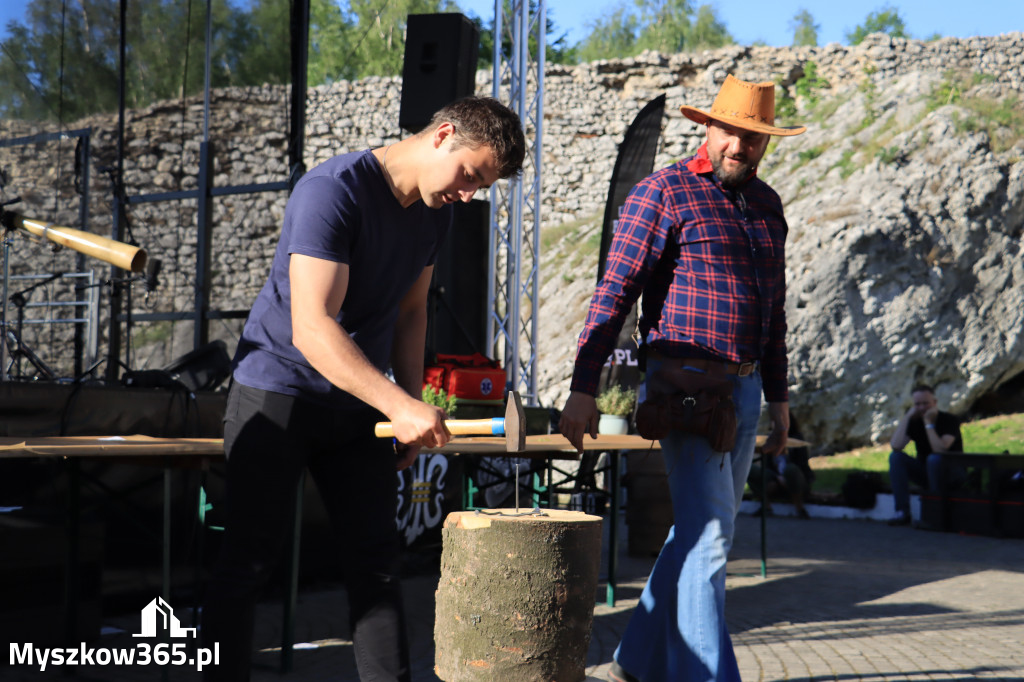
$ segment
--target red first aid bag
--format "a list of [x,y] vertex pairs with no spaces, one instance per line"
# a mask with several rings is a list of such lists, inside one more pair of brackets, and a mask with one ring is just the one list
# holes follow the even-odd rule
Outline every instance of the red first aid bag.
[[435,390],[444,389],[448,395],[464,400],[485,401],[503,401],[506,377],[505,372],[497,361],[492,360],[479,353],[469,355],[437,354],[435,365],[425,368],[424,385],[430,384]]

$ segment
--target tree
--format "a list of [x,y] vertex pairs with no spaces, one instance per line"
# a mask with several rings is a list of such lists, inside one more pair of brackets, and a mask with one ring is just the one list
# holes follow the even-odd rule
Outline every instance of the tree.
[[351,80],[356,74],[355,64],[347,58],[355,27],[347,20],[338,4],[332,0],[311,0],[307,73],[308,85],[314,86],[341,80]]
[[719,18],[715,9],[709,4],[703,4],[698,9],[696,21],[694,21],[689,32],[687,40],[684,44],[687,50],[692,51],[706,49],[715,49],[730,44],[734,42],[725,25]]
[[803,8],[791,19],[791,26],[794,32],[792,46],[817,46],[818,36],[820,25],[815,23],[812,15],[807,9]]
[[361,78],[372,75],[387,76],[401,75],[404,57],[405,35],[408,14],[433,13],[454,11],[458,9],[451,0],[350,0],[347,19],[354,25],[349,57],[354,66],[354,77]]
[[710,4],[703,4],[695,12],[689,0],[635,0],[633,8],[625,4],[620,5],[605,19],[590,24],[591,33],[575,48],[580,61],[629,57],[646,50],[655,50],[666,53],[673,53],[720,47],[734,41]]
[[635,47],[637,41],[638,19],[625,5],[620,5],[607,18],[588,23],[589,33],[576,47],[577,58],[582,62],[586,62],[632,55],[636,53]]
[[[0,45],[4,58],[0,64],[0,114],[8,117],[68,121],[96,112],[113,111],[118,104],[119,52],[121,25],[120,0],[33,0],[28,7],[26,23],[8,22],[9,35]],[[125,100],[128,107],[140,107],[158,100],[201,92],[204,84],[205,52],[205,4],[199,0],[134,0],[126,6]],[[285,81],[288,73],[287,21],[280,21],[280,7],[287,7],[287,0],[260,0],[252,16],[225,3],[214,3],[211,83],[215,87]]]
[[850,45],[857,45],[868,35],[875,33],[885,33],[895,38],[910,38],[904,21],[900,16],[898,10],[889,5],[875,12],[869,13],[863,24],[859,25],[852,31],[845,34]]
[[693,27],[691,22],[694,12],[689,0],[635,0],[638,8],[640,29],[638,38],[636,42],[637,52],[645,50],[653,50],[669,54],[680,52],[688,47]]
[[[549,4],[545,14],[545,60],[549,63],[569,63],[573,61],[574,49],[568,45],[567,32],[560,33],[554,19],[554,13]],[[493,63],[494,36],[495,20],[493,16],[486,22],[471,12],[464,12],[477,26],[480,33],[479,60],[479,68],[489,68]],[[511,51],[511,34],[506,25],[503,29],[503,50],[506,55]],[[529,11],[532,19],[539,10],[538,0],[529,0]],[[536,54],[536,39],[531,31],[529,48],[531,55]],[[511,12],[511,0],[503,0],[506,16]]]

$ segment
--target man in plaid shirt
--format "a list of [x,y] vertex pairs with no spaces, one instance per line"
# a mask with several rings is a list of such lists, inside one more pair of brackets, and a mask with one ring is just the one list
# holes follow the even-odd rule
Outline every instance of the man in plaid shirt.
[[727,377],[732,383],[738,423],[736,444],[730,453],[713,452],[706,438],[674,430],[661,443],[672,495],[675,522],[613,660],[609,676],[616,681],[670,682],[739,681],[740,676],[724,617],[726,561],[732,542],[735,518],[753,455],[763,392],[773,427],[763,449],[767,456],[777,456],[785,447],[788,417],[784,250],[787,228],[779,196],[755,174],[771,135],[797,135],[806,129],[774,126],[774,83],[748,83],[728,76],[709,112],[683,105],[682,114],[707,127],[707,139],[694,156],[652,174],[635,186],[622,207],[603,277],[593,296],[579,344],[570,393],[560,420],[560,430],[581,452],[585,433],[596,438],[598,415],[595,398],[602,367],[611,352],[628,311],[643,293],[640,328],[648,377],[662,366]]

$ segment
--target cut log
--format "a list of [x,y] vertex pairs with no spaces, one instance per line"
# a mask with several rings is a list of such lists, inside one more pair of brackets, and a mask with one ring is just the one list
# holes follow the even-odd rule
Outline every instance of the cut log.
[[441,575],[436,596],[435,635],[435,673],[444,682],[482,681],[523,682],[578,682],[584,680],[598,579],[602,526],[601,517],[563,510],[544,510],[544,516],[515,516],[511,509],[486,512],[453,512],[444,520]]

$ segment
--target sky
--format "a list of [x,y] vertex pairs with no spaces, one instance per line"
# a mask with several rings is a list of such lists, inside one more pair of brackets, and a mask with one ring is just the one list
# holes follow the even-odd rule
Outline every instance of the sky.
[[[897,9],[912,37],[925,38],[937,32],[944,36],[962,37],[996,35],[1012,31],[1024,31],[1024,0],[920,0],[769,0],[709,0],[737,43],[748,45],[758,41],[774,46],[791,45],[793,35],[792,18],[803,9],[807,9],[819,26],[818,45],[825,45],[831,42],[847,43],[845,34],[863,22],[869,13],[891,6]],[[569,33],[569,44],[579,42],[588,32],[588,25],[611,12],[624,1],[632,5],[632,0],[548,0],[547,9],[556,25]],[[457,0],[460,6],[486,19],[493,14],[494,0]],[[692,0],[694,5],[706,4],[703,0]]]
[[[1012,31],[1024,31],[1024,0],[882,0],[710,0],[733,37],[742,45],[759,41],[776,46],[792,44],[792,18],[802,9],[808,9],[819,26],[818,45],[834,42],[846,43],[845,34],[863,22],[868,14],[890,5],[897,8],[912,37],[925,38],[937,32],[943,36],[966,37],[978,35],[996,35]],[[577,42],[587,34],[589,24],[612,11],[620,3],[634,0],[548,0],[547,8],[560,32],[568,32],[569,44]],[[23,20],[28,0],[0,0],[0,37],[5,36],[7,23],[12,19]],[[488,20],[493,13],[494,0],[457,0],[460,7]],[[704,3],[694,0],[696,6]]]

